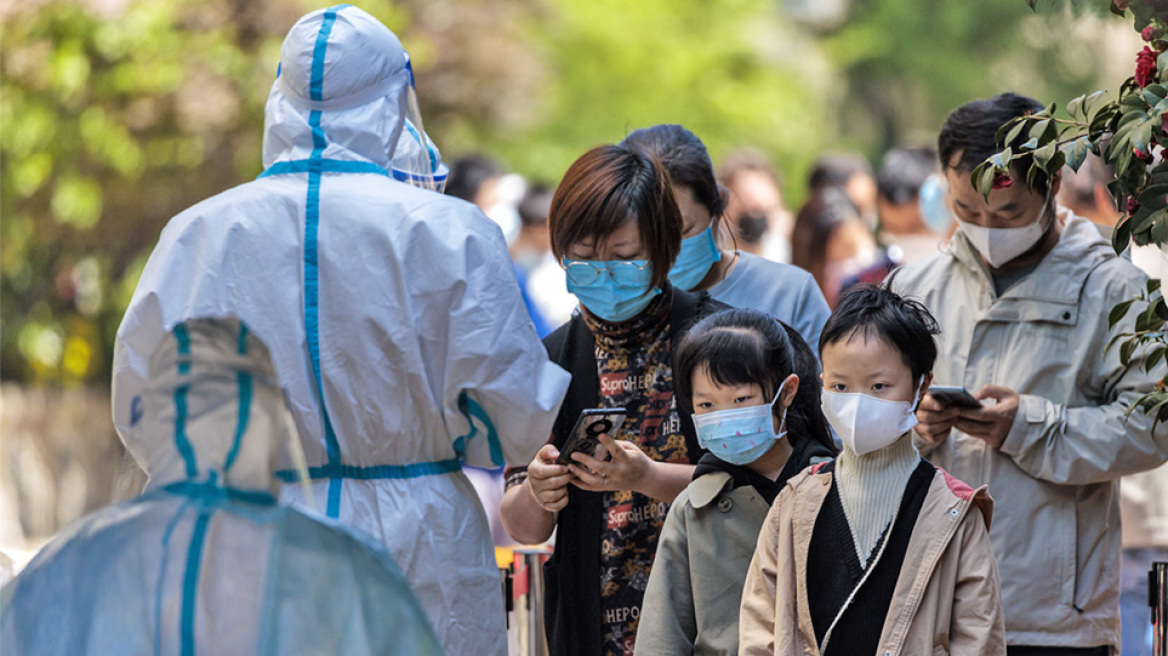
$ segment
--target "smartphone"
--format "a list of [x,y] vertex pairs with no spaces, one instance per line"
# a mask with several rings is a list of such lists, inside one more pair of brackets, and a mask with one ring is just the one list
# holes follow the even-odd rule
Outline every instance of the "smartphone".
[[932,396],[943,405],[967,408],[979,409],[983,407],[982,403],[975,398],[966,390],[962,387],[952,386],[930,386],[927,393]]
[[571,458],[571,453],[582,452],[595,457],[600,443],[598,437],[602,432],[616,439],[616,433],[624,422],[627,414],[625,409],[621,408],[584,409],[579,417],[556,461],[559,465],[576,464]]

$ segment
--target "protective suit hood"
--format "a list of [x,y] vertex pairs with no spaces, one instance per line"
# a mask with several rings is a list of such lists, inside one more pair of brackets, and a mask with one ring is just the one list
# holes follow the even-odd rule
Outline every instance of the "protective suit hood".
[[263,161],[265,168],[281,162],[288,164],[306,161],[314,155],[319,159],[347,162],[369,162],[401,181],[431,189],[440,189],[448,172],[435,145],[424,132],[415,94],[409,57],[396,36],[375,18],[357,7],[342,6],[310,13],[297,22],[286,37],[281,48],[281,63],[266,104]]
[[238,319],[200,319],[187,321],[175,327],[155,351],[150,361],[148,382],[140,398],[140,415],[126,439],[126,445],[150,478],[147,490],[185,480],[212,481],[229,488],[278,492],[281,482],[273,475],[286,448],[299,448],[293,439],[292,424],[268,349]]
[[[367,160],[388,170],[393,150],[403,129],[410,75],[405,51],[397,37],[374,17],[353,6],[329,14],[330,21],[326,24],[326,10],[315,11],[301,18],[288,33],[282,45],[280,67],[265,108],[265,128],[263,144],[263,164],[266,168],[277,162],[308,159],[315,148],[322,146],[324,159]],[[319,113],[320,131],[315,140],[310,122],[314,111]],[[314,54],[321,45],[317,42],[328,43],[322,68]],[[314,71],[314,60],[321,70]]]

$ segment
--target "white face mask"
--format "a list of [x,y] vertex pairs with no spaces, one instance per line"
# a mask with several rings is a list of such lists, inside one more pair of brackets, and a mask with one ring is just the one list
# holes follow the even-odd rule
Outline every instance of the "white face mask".
[[1017,228],[986,228],[957,218],[957,224],[973,246],[992,268],[999,268],[1031,249],[1043,236],[1049,226],[1044,227],[1042,223],[1049,200],[1049,191],[1040,210],[1036,221]]
[[914,411],[920,392],[919,384],[912,402],[890,401],[859,393],[847,393],[824,390],[821,399],[822,410],[829,423],[846,446],[858,455],[862,455],[879,450],[891,445],[918,424]]

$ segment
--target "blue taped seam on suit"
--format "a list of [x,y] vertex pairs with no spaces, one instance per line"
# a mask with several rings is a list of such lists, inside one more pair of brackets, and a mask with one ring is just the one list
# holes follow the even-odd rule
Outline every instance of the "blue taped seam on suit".
[[189,501],[182,504],[163,532],[162,543],[162,553],[155,593],[154,622],[155,629],[154,642],[154,655],[160,656],[162,652],[161,643],[161,637],[163,597],[163,590],[166,579],[165,573],[167,569],[170,551],[168,548],[173,531],[187,509]]
[[193,449],[185,433],[185,426],[187,414],[187,386],[177,387],[174,393],[174,401],[176,410],[175,425],[175,439],[176,447],[183,457],[186,475],[193,478],[197,476],[198,470]]
[[326,159],[322,158],[317,160],[306,159],[278,162],[273,164],[263,171],[258,178],[262,178],[277,175],[317,172],[326,173],[366,173],[390,177],[390,173],[380,166],[372,162],[347,160]]
[[181,655],[186,656],[194,656],[196,647],[195,640],[195,627],[197,595],[202,553],[205,542],[207,526],[213,511],[203,510],[199,515],[195,524],[189,549],[183,584],[182,612],[180,628],[181,634]]
[[[324,423],[327,457],[330,466],[340,465],[339,444],[331,424],[324,396],[320,360],[319,335],[319,282],[317,233],[320,216],[320,204],[321,162],[326,143],[321,125],[322,113],[319,109],[310,112],[309,123],[312,131],[314,148],[309,159],[309,174],[306,207],[305,264],[305,319],[308,342]],[[335,7],[325,11],[314,48],[309,91],[311,99],[317,101],[323,100],[323,77],[328,38],[339,8]],[[341,479],[333,477],[330,481],[326,511],[330,518],[338,518],[341,487]]]
[[201,483],[190,481],[180,481],[161,488],[164,492],[187,497],[192,500],[213,506],[226,501],[237,501],[257,505],[271,506],[277,503],[276,498],[270,493],[260,490],[244,490],[218,485],[212,481]]
[[[461,463],[458,459],[400,465],[381,465],[364,467],[348,465],[313,467],[307,469],[311,480],[334,479],[376,480],[381,479],[406,479],[453,473],[461,470]],[[296,470],[280,470],[275,473],[279,479],[287,483],[297,482],[300,473]]]
[[250,374],[243,371],[237,371],[238,397],[238,413],[236,430],[234,436],[232,446],[226,458],[224,466],[224,472],[230,471],[238,455],[242,439],[248,424],[253,393],[252,378]]
[[189,373],[190,365],[188,358],[190,354],[190,341],[189,334],[185,326],[179,324],[173,329],[173,333],[178,343],[177,352],[179,356],[178,369],[178,374],[185,374]]
[[466,391],[462,391],[459,396],[458,405],[460,410],[466,417],[471,429],[466,435],[459,438],[456,443],[456,449],[461,454],[466,441],[477,437],[478,431],[473,419],[477,418],[483,423],[486,429],[490,456],[492,463],[498,468],[505,464],[500,440],[497,431],[485,409],[468,395]]
[[[185,470],[187,477],[195,477],[198,471],[194,451],[185,433],[185,427],[187,412],[187,406],[186,399],[188,387],[184,385],[177,388],[174,393],[175,413],[175,444],[184,461]],[[177,342],[177,352],[179,357],[178,372],[181,376],[190,372],[190,339],[189,334],[185,326],[179,325],[172,330]]]

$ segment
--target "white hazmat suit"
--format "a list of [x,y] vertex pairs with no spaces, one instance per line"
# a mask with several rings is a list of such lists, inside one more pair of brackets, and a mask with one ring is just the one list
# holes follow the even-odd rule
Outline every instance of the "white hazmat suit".
[[359,654],[438,655],[442,652],[425,613],[385,549],[366,535],[276,502],[280,481],[273,475],[281,452],[291,444],[291,420],[266,347],[236,319],[190,321],[180,325],[160,344],[150,362],[150,380],[143,394],[143,416],[126,435],[128,446],[151,478],[142,497],[86,515],[53,539],[0,595],[0,652],[7,656],[170,654]]
[[[418,119],[403,133],[412,87],[407,57],[396,37],[370,14],[345,5],[307,14],[292,28],[281,49],[281,68],[266,105],[263,175],[201,203],[170,220],[152,253],[118,332],[113,374],[113,413],[120,432],[128,431],[145,374],[145,358],[175,323],[192,316],[237,315],[268,340],[282,385],[289,390],[294,416],[309,464],[317,506],[342,522],[371,532],[388,546],[428,612],[445,649],[452,654],[502,654],[505,650],[503,601],[487,521],[459,462],[484,467],[526,463],[547,439],[570,376],[549,361],[526,312],[500,228],[472,205],[400,182],[438,173],[434,149],[417,149]],[[411,171],[397,151],[404,141],[428,156],[423,169]],[[300,491],[291,485],[284,496],[296,500]]]

